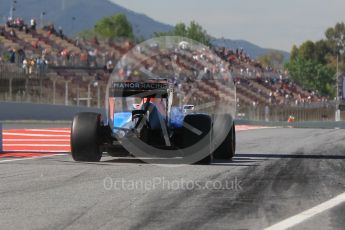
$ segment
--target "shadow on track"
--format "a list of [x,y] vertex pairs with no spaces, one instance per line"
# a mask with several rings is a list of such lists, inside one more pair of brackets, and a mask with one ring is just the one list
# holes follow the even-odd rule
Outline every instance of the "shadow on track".
[[117,158],[113,159],[104,161],[101,162],[106,163],[124,163],[141,164],[148,164],[148,163],[140,159],[136,158]]
[[237,156],[241,157],[258,158],[275,158],[298,159],[316,159],[335,160],[345,160],[345,156],[339,155],[317,155],[299,154],[293,154],[295,155],[289,154],[240,154]]
[[[246,166],[258,166],[260,162],[266,160],[264,159],[252,159],[247,157],[245,158],[239,157],[235,157],[231,160],[213,160],[212,164],[203,166],[241,166],[243,167]],[[103,163],[123,163],[142,164],[150,164],[146,162],[145,163],[144,159],[132,158],[116,158],[114,159],[107,160],[100,162]],[[159,159],[158,161],[157,159],[157,164],[165,165],[164,160],[165,159]],[[166,159],[166,164],[171,164],[169,159]],[[154,163],[154,159],[149,160]],[[203,165],[198,165],[201,166]]]
[[[255,154],[254,157],[255,158],[238,156],[235,157],[231,160],[213,160],[211,165],[195,165],[198,166],[235,166],[242,167],[259,166],[260,163],[267,160],[268,159],[256,159],[258,158]],[[104,165],[127,164],[138,164],[136,165],[150,164],[143,159],[130,157],[116,157],[112,158],[107,155],[105,155],[107,158],[99,162],[75,162],[72,160],[60,160],[61,162],[68,163],[83,164]],[[173,164],[169,161],[172,159],[167,159],[166,158],[166,162],[164,162],[165,159],[159,158],[155,164],[155,158],[151,158],[153,159],[150,159],[151,164],[164,165],[171,165]]]

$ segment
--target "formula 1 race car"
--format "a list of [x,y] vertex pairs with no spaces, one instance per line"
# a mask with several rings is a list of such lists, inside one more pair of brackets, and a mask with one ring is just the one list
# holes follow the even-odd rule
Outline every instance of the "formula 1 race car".
[[[71,151],[74,161],[86,161],[95,162],[100,161],[103,151],[112,156],[122,156],[126,153],[135,157],[148,156],[181,160],[167,162],[195,164],[209,164],[213,158],[230,160],[234,156],[236,147],[235,128],[233,117],[229,114],[209,114],[198,111],[198,106],[190,104],[179,106],[174,105],[174,86],[172,82],[166,79],[153,79],[142,81],[133,81],[111,82],[109,87],[108,104],[108,121],[103,121],[101,114],[89,113],[81,113],[76,115],[73,120],[71,135]],[[165,155],[166,151],[170,152]]]

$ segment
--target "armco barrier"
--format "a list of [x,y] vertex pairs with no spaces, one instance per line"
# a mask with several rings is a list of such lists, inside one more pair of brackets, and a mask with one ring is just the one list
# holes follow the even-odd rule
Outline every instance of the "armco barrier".
[[315,121],[295,122],[290,123],[286,122],[274,121],[267,122],[263,121],[243,120],[235,120],[236,125],[252,125],[257,126],[278,127],[282,127],[303,128],[307,128],[314,129],[312,128],[319,129],[335,129],[333,128],[345,129],[345,121],[341,121],[337,122],[333,121]]
[[2,125],[0,122],[0,155],[3,151],[3,132]]
[[61,121],[71,121],[75,114],[82,112],[89,112],[104,113],[105,111],[104,109],[90,108],[86,107],[68,106],[59,105],[41,104],[27,103],[5,102],[0,102],[0,121],[7,121],[30,120]]

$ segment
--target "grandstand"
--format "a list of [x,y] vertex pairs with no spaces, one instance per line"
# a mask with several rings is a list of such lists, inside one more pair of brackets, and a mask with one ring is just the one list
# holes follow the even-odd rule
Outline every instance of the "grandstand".
[[[103,92],[105,91],[106,85],[115,63],[126,53],[133,48],[134,44],[125,39],[114,42],[99,41],[95,38],[90,40],[78,38],[74,39],[69,38],[63,34],[62,30],[56,31],[53,24],[42,29],[30,28],[21,20],[14,20],[0,27],[0,80],[1,84],[0,91],[0,100],[12,101],[46,103],[100,107],[104,106]],[[228,64],[228,68],[234,78],[237,91],[237,97],[236,102],[239,113],[247,115],[256,108],[260,110],[265,107],[274,108],[278,106],[286,106],[293,108],[327,102],[327,99],[319,96],[314,92],[307,91],[291,81],[286,72],[265,68],[245,54],[243,49],[232,50],[221,47],[216,47],[212,50]],[[210,81],[203,81],[198,84],[197,98],[216,98],[222,101],[230,101],[235,97],[230,90],[220,84],[215,84]],[[159,64],[162,73],[171,67],[166,64],[171,59],[163,53],[157,54],[154,47],[134,52],[133,58],[144,66],[151,66]],[[201,57],[201,53],[190,56],[180,54],[176,62],[183,75],[189,76],[193,75],[193,71],[204,67],[203,62],[194,56]],[[332,117],[330,112],[319,114],[324,118]]]

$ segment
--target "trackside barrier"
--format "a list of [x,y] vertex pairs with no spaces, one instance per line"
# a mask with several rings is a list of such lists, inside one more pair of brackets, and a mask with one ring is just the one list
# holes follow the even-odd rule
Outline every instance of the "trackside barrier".
[[245,120],[235,120],[235,124],[238,125],[249,125],[260,126],[275,127],[279,127],[300,128],[305,128],[326,129],[335,129],[333,128],[345,129],[345,121],[336,122],[332,121],[316,121],[300,122],[296,121],[291,123],[284,121],[279,122],[279,121],[274,122],[274,121],[267,122],[263,121]]
[[1,122],[0,125],[0,155],[3,151],[3,130]]

